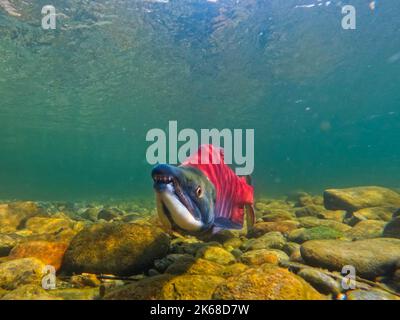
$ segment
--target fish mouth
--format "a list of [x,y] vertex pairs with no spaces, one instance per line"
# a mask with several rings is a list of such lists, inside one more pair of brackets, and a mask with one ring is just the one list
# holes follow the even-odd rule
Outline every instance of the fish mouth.
[[196,216],[196,211],[190,199],[185,194],[177,177],[168,173],[153,172],[152,176],[154,183],[154,188],[156,192],[157,208],[160,217],[168,226],[190,231],[196,231],[202,228],[202,224],[200,218]]

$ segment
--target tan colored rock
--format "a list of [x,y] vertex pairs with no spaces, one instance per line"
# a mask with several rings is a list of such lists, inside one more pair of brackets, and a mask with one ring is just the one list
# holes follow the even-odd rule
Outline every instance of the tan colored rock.
[[351,240],[357,240],[364,239],[377,238],[382,237],[382,233],[386,224],[387,223],[383,221],[371,220],[365,220],[358,223],[350,230],[345,233],[345,236]]
[[215,262],[222,265],[232,264],[232,263],[236,262],[236,259],[231,253],[224,249],[218,246],[204,246],[204,247],[198,250],[196,254],[196,258],[202,258],[211,261]]
[[48,293],[50,292],[37,285],[27,284],[28,285],[23,285],[19,287],[14,290],[8,292],[0,298],[2,299],[0,300],[63,300],[60,298],[52,295]]
[[240,259],[241,261],[242,262],[248,265],[261,265],[267,263],[274,264],[278,264],[280,261],[285,260],[289,260],[289,257],[284,252],[279,250],[263,249],[257,249],[259,250],[254,250],[248,251],[243,254]]
[[352,212],[365,208],[374,207],[400,207],[400,194],[392,190],[386,188],[374,186],[367,186],[365,187],[359,187],[343,189],[329,189],[324,192],[324,203],[326,208],[332,210],[346,210]]
[[267,222],[261,222],[254,224],[249,233],[250,238],[251,237],[259,237],[267,233],[275,231],[279,232],[283,234],[287,234],[291,231],[299,227],[299,222],[291,220],[285,220],[287,221]]
[[117,300],[210,300],[216,287],[224,281],[224,278],[216,276],[202,275],[184,275],[180,276],[164,275],[157,276],[151,277],[117,289],[110,292],[105,295],[104,299]]
[[232,276],[218,286],[214,292],[213,299],[224,300],[312,300],[316,300],[325,299],[325,297],[319,293],[310,285],[306,281],[285,269],[267,264],[255,269],[251,268],[243,272],[237,276]]
[[0,287],[4,289],[11,290],[15,289],[20,286],[26,284],[31,284],[40,285],[44,272],[45,265],[39,260],[35,258],[22,258],[24,259],[11,260],[0,264]]
[[166,269],[165,273],[170,274],[174,274],[178,275],[182,274],[201,275],[218,275],[218,276],[222,274],[224,270],[224,266],[212,261],[207,260],[199,258],[195,259],[196,258],[184,258],[186,259],[181,259],[177,261],[172,264]]
[[169,238],[161,229],[145,224],[141,224],[131,223],[127,224],[119,223],[104,223],[86,227],[73,238],[65,254],[62,267],[63,270],[68,273],[83,273],[81,272],[100,274],[131,275],[140,273],[147,270],[152,267],[155,260],[163,257],[167,254],[170,242]]
[[353,241],[337,240],[315,240],[305,242],[301,247],[301,254],[306,263],[310,265],[331,270],[342,271],[343,266],[350,265],[355,267],[358,276],[370,279],[374,279],[378,276],[389,274],[394,271],[396,263],[400,258],[400,240],[388,238],[376,238],[374,239],[369,239]]

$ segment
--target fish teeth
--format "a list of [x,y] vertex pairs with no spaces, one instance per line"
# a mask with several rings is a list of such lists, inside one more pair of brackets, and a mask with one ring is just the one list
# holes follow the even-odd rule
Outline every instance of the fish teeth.
[[172,180],[173,180],[171,176],[155,175],[153,178],[153,179],[155,182],[168,183],[172,182]]

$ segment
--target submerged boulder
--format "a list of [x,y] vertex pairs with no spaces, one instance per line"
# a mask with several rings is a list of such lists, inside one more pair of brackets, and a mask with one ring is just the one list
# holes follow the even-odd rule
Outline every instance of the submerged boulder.
[[346,237],[352,240],[356,240],[381,237],[382,235],[383,230],[386,223],[384,221],[372,220],[365,220],[358,223],[350,230],[345,233]]
[[244,243],[243,242],[242,248],[246,251],[250,250],[263,249],[282,249],[286,242],[286,241],[283,235],[279,232],[269,232],[256,239],[250,239]]
[[63,263],[62,270],[68,273],[80,273],[84,272],[93,273],[106,273],[118,275],[130,275],[140,273],[152,267],[154,260],[164,257],[168,251],[170,242],[169,238],[161,229],[147,225],[134,223],[130,224],[112,223],[105,223],[90,226],[85,228],[73,238],[65,254]]
[[61,263],[66,249],[67,249],[67,244],[63,243],[44,241],[29,241],[18,245],[11,250],[9,257],[11,259],[15,259],[31,257],[36,258],[43,262],[44,264],[53,266],[57,271],[61,267]]
[[329,189],[324,192],[324,204],[327,209],[334,210],[346,210],[351,212],[370,207],[387,207],[389,206],[400,207],[400,194],[390,189],[374,186],[368,186],[366,187],[359,187],[343,189]]
[[400,238],[400,216],[398,216],[394,218],[388,223],[387,223],[383,231],[383,236],[385,237],[396,238]]
[[310,240],[325,239],[337,239],[343,237],[343,233],[332,228],[325,226],[320,226],[314,227],[308,229],[304,228],[295,230],[290,233],[288,238],[290,242],[302,243]]
[[282,220],[284,221],[268,222],[261,222],[254,224],[254,225],[250,230],[248,236],[253,237],[258,237],[263,235],[267,233],[275,231],[280,232],[283,234],[287,234],[291,231],[299,227],[299,222],[291,220]]
[[274,266],[269,264],[265,264],[257,268],[251,268],[241,273],[237,276],[232,276],[218,286],[213,295],[213,299],[224,300],[310,300],[318,300],[326,298],[319,293],[310,285],[300,277],[292,273],[285,269]]
[[11,290],[15,289],[20,286],[26,284],[33,284],[38,285],[40,284],[45,271],[45,264],[39,260],[35,258],[22,258],[24,259],[11,260],[0,264],[0,288]]
[[183,275],[179,276],[165,275],[159,275],[157,276],[147,278],[109,292],[104,297],[104,299],[115,300],[207,300],[211,299],[213,292],[218,285],[224,281],[224,278],[216,276],[206,275]]
[[396,263],[400,258],[400,239],[377,238],[375,239],[369,239],[353,241],[337,240],[316,240],[305,242],[301,247],[301,254],[306,263],[313,266],[324,268],[331,270],[342,271],[343,266],[350,265],[354,267],[358,276],[370,279],[374,279],[375,277],[385,275],[394,271]]

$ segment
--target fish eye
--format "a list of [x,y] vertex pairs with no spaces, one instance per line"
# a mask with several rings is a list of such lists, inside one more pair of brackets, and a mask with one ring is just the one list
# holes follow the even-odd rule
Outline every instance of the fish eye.
[[196,196],[200,198],[202,195],[202,190],[200,186],[198,186],[195,191],[196,195]]

